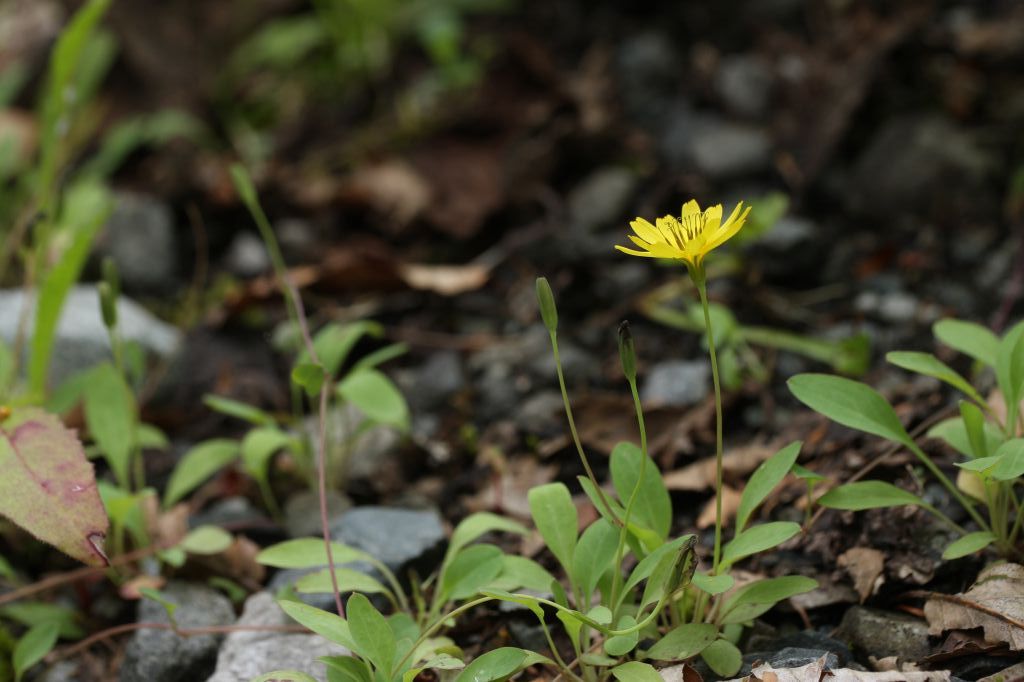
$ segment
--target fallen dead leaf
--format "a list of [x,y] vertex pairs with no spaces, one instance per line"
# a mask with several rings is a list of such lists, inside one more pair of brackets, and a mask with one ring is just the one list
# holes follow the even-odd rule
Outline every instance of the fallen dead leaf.
[[[722,489],[722,521],[723,525],[729,524],[735,517],[739,507],[742,495],[741,491],[735,489],[724,485]],[[696,524],[699,529],[704,529],[714,525],[716,516],[716,500],[713,498],[706,503],[697,520]]]
[[142,599],[142,595],[141,590],[146,588],[157,590],[163,588],[167,581],[164,577],[156,575],[140,575],[133,578],[121,585],[118,591],[120,597],[127,600],[137,600]]
[[486,218],[502,204],[506,193],[504,168],[502,162],[502,150],[499,143],[484,141],[473,145],[446,140],[418,152],[413,162],[417,170],[431,185],[432,199],[425,212],[426,218],[442,231],[454,237],[463,239],[475,235],[483,225]]
[[[714,487],[716,478],[716,457],[708,457],[698,462],[668,473],[664,477],[665,486],[671,490],[703,491]],[[723,474],[730,478],[739,478],[751,473],[758,465],[777,451],[781,444],[753,444],[731,449],[723,455]]]
[[936,636],[947,630],[982,627],[987,641],[1005,642],[1014,650],[1024,649],[1024,566],[1013,563],[1003,563],[989,566],[980,573],[976,582],[967,592],[957,595],[932,595],[925,604],[924,612],[930,626],[929,633]]
[[[877,672],[859,671],[847,668],[837,669],[828,669],[825,663],[827,657],[823,657],[804,666],[793,668],[775,668],[769,664],[762,664],[753,668],[750,675],[742,678],[736,678],[727,682],[902,682],[948,682],[951,678],[950,671],[935,671],[917,672],[889,671]],[[663,678],[668,679],[665,675],[661,670]]]
[[854,586],[860,596],[861,604],[869,597],[876,593],[884,582],[884,572],[885,556],[880,550],[864,547],[855,547],[845,552],[838,557],[838,565],[846,570],[854,582]]
[[691,666],[686,663],[683,663],[660,670],[661,676],[668,682],[703,682],[702,676]]
[[482,265],[475,264],[459,265],[433,265],[409,263],[399,266],[399,273],[403,280],[413,289],[432,291],[447,296],[452,296],[478,289],[486,283],[490,276],[490,269]]
[[356,171],[345,190],[346,198],[370,205],[374,210],[388,219],[390,226],[384,227],[393,233],[397,233],[418,217],[429,207],[431,199],[431,188],[429,182],[409,163],[401,160],[393,159],[360,168]]

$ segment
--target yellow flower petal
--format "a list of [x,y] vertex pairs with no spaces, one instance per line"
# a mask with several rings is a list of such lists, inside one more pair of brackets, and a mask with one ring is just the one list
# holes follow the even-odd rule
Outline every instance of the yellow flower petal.
[[748,206],[738,218],[731,218],[706,245],[706,252],[716,248],[733,237],[742,227],[751,209]]
[[650,222],[645,219],[639,217],[629,223],[636,234],[647,242],[652,243],[656,243],[662,241],[661,234]]
[[657,256],[649,252],[643,251],[638,251],[631,249],[618,245],[616,245],[615,248],[620,251],[629,255],[652,258]]
[[682,208],[681,215],[684,217],[688,215],[696,213],[700,213],[700,208],[696,200],[692,199],[685,203]]
[[678,258],[678,250],[669,245],[662,243],[657,243],[649,244],[632,235],[627,236],[638,246],[661,258]]
[[721,204],[718,204],[710,207],[704,211],[705,229],[706,232],[711,233],[718,229],[721,224],[721,219],[723,210]]

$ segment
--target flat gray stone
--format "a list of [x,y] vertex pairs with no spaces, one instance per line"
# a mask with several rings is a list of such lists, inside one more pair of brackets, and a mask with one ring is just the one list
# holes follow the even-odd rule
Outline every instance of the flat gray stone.
[[[109,338],[101,316],[98,291],[94,285],[77,285],[71,289],[64,303],[58,324],[51,361],[50,385],[57,385],[73,374],[111,358]],[[178,329],[161,321],[129,298],[122,296],[117,305],[119,330],[124,341],[137,343],[150,355],[159,359],[167,359],[180,346],[182,336]],[[0,339],[9,345],[14,343],[23,307],[27,304],[32,307],[26,319],[26,354],[35,320],[35,293],[31,292],[27,298],[23,289],[2,289],[0,293]]]
[[[193,682],[207,677],[214,668],[222,635],[214,634],[183,637],[170,630],[156,629],[143,629],[135,633],[126,648],[120,675],[120,682]],[[204,585],[181,582],[171,582],[160,592],[170,601],[179,605],[174,616],[180,628],[188,628],[229,625],[235,621],[234,607],[222,593]],[[170,623],[164,606],[146,598],[139,603],[137,622]]]
[[[325,678],[325,665],[316,659],[323,656],[351,655],[346,649],[315,634],[289,633],[262,631],[237,631],[229,634],[224,640],[217,658],[215,672],[206,682],[249,682],[260,674],[285,669],[303,672],[321,680]],[[277,604],[272,594],[264,591],[254,594],[247,599],[237,625],[244,626],[269,626],[290,625],[295,624]]]
[[129,192],[116,192],[114,209],[96,242],[96,254],[110,256],[117,265],[122,284],[126,291],[165,291],[174,287],[177,273],[177,242],[171,210],[165,203],[153,197]]
[[669,407],[683,407],[695,404],[708,395],[710,371],[709,364],[703,360],[697,361],[670,361],[656,364],[648,371],[641,387],[641,395],[643,402]]

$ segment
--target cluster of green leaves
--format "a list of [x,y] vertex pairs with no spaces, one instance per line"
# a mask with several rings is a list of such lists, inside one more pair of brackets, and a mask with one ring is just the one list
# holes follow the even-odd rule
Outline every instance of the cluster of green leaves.
[[[1019,558],[1022,554],[1019,540],[1024,513],[1014,491],[1024,473],[1024,444],[1021,421],[1021,401],[1024,396],[1024,322],[1018,323],[1000,338],[980,325],[948,318],[934,324],[934,336],[940,342],[972,358],[979,373],[993,372],[1001,397],[1002,411],[991,406],[969,380],[932,354],[920,352],[891,352],[886,359],[898,367],[940,380],[963,394],[958,416],[940,422],[930,429],[928,436],[942,440],[967,459],[955,463],[960,472],[954,484],[908,434],[889,402],[873,389],[861,383],[839,377],[810,374],[799,375],[789,380],[790,391],[803,403],[840,424],[886,439],[909,449],[964,508],[977,528],[970,533],[913,493],[881,481],[862,481],[839,486],[827,492],[818,502],[825,507],[854,510],[916,504],[959,531],[962,536],[947,547],[943,556],[949,560],[977,552],[991,545],[1004,557]],[[977,510],[980,505],[988,512],[984,515]]]
[[[470,600],[484,592],[523,589],[546,593],[556,580],[544,567],[529,558],[504,553],[497,545],[478,541],[490,533],[501,532],[524,536],[529,530],[520,523],[485,511],[467,517],[455,528],[438,572],[422,583],[414,583],[408,595],[393,572],[370,554],[336,541],[330,546],[335,566],[334,575],[340,593],[350,593],[345,618],[295,600],[291,590],[300,594],[330,593],[334,591],[325,543],[315,538],[295,539],[266,548],[256,558],[262,564],[277,568],[309,568],[320,569],[304,576],[282,594],[279,603],[292,618],[331,641],[344,645],[358,657],[326,657],[329,680],[398,680],[409,681],[424,669],[462,669],[462,651],[448,638],[440,633],[451,624],[453,617],[489,599]],[[544,658],[520,649],[504,648],[478,658],[464,670],[459,679],[504,679],[486,676],[492,668],[507,676]],[[394,612],[385,618],[364,595],[382,595],[390,604]],[[286,679],[295,672],[277,671],[278,679]],[[381,579],[366,571],[371,568]]]
[[[479,82],[490,47],[484,39],[469,34],[466,24],[471,16],[505,11],[515,0],[314,0],[312,10],[266,22],[235,51],[221,80],[221,110],[237,150],[251,163],[258,163],[267,155],[270,142],[265,131],[294,111],[295,103],[320,92],[342,97],[365,90],[389,71],[400,44],[416,42],[430,61],[430,67],[406,90],[393,99],[398,122],[403,129],[414,128],[435,109],[446,104],[445,96]],[[292,94],[281,98],[282,88]],[[284,110],[283,103],[288,102],[292,111]]]

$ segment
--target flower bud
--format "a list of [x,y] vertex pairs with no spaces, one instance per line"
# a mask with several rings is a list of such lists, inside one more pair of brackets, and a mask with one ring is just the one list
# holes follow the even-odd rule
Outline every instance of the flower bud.
[[637,377],[636,372],[636,359],[635,348],[633,339],[628,321],[624,321],[619,325],[618,332],[619,350],[621,363],[623,371],[627,379],[630,383],[634,383]]
[[107,283],[110,288],[112,296],[115,300],[120,297],[121,290],[119,274],[116,263],[110,256],[104,258],[101,266],[102,280]]
[[117,312],[116,305],[117,301],[113,294],[112,289],[108,282],[104,281],[98,284],[97,287],[99,294],[102,317],[104,325],[109,329],[114,329],[117,324]]
[[547,279],[543,277],[539,277],[536,281],[536,293],[543,321],[549,332],[553,333],[557,330],[558,318],[557,311],[552,291]]

